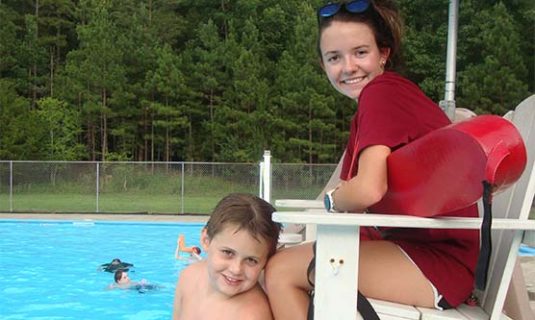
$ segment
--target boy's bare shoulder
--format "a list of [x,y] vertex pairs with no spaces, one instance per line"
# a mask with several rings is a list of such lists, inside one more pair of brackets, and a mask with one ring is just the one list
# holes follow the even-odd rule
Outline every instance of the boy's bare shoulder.
[[191,284],[192,283],[198,283],[199,279],[205,274],[201,271],[205,270],[205,263],[202,261],[195,263],[191,264],[181,271],[179,277],[179,285],[182,286],[187,286]]

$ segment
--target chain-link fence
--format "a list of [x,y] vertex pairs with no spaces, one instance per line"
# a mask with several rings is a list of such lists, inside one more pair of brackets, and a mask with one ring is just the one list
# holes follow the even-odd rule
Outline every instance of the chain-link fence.
[[[117,213],[168,213],[173,214],[196,213],[210,213],[219,199],[232,192],[244,192],[259,194],[260,186],[260,163],[147,162],[65,162],[31,161],[0,161],[0,212],[32,212]],[[285,198],[315,199],[329,179],[336,165],[286,164],[272,164],[271,197],[273,203],[275,199]]]

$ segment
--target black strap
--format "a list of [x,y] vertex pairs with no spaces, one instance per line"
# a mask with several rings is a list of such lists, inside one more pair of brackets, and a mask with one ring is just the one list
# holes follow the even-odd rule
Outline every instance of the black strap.
[[314,288],[314,283],[311,278],[311,275],[312,273],[315,269],[316,248],[316,242],[315,240],[312,247],[313,249],[313,256],[308,266],[307,271],[307,280],[311,287]]
[[490,257],[491,257],[492,246],[491,235],[492,213],[492,194],[491,192],[492,186],[488,181],[483,181],[483,219],[481,227],[481,245],[475,273],[475,287],[480,290],[485,290],[487,281]]
[[[357,298],[357,309],[360,314],[364,320],[380,320],[380,319],[373,307],[370,303],[368,299],[358,291]],[[307,279],[310,285],[314,288],[314,284],[311,278],[311,274],[315,269],[316,246],[316,242],[314,242],[313,247],[313,257],[307,269]],[[307,320],[314,320],[314,289],[310,293],[310,299],[307,316]]]
[[364,320],[380,320],[379,316],[378,315],[369,301],[364,295],[363,296],[359,290],[357,297],[357,308],[358,312],[359,312]]

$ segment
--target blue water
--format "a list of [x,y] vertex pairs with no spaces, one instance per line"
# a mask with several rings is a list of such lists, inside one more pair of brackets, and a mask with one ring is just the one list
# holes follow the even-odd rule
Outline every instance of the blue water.
[[535,256],[535,247],[533,247],[523,244],[521,244],[519,250],[519,256]]
[[[175,285],[179,274],[188,262],[184,260],[175,260],[174,253],[178,233],[185,233],[187,245],[199,245],[201,224],[92,222],[23,221],[0,220],[0,319],[45,319],[49,320],[62,319],[125,319],[136,320],[171,319]],[[113,282],[113,274],[96,270],[100,264],[109,262],[114,258],[119,258],[123,261],[133,263],[135,268],[128,273],[134,282],[143,279],[164,286],[160,289],[142,294],[134,290],[107,290],[106,287]]]

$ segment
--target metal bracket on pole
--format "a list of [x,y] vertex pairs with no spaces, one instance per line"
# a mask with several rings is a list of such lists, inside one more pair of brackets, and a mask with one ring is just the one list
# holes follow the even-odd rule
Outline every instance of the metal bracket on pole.
[[455,92],[456,70],[457,37],[458,29],[458,22],[459,0],[450,0],[449,8],[448,31],[446,66],[445,91],[444,100],[440,101],[439,105],[451,120],[454,120],[456,104],[455,101]]
[[439,103],[440,108],[444,111],[450,120],[453,121],[455,118],[455,111],[456,105],[455,100],[441,100]]

